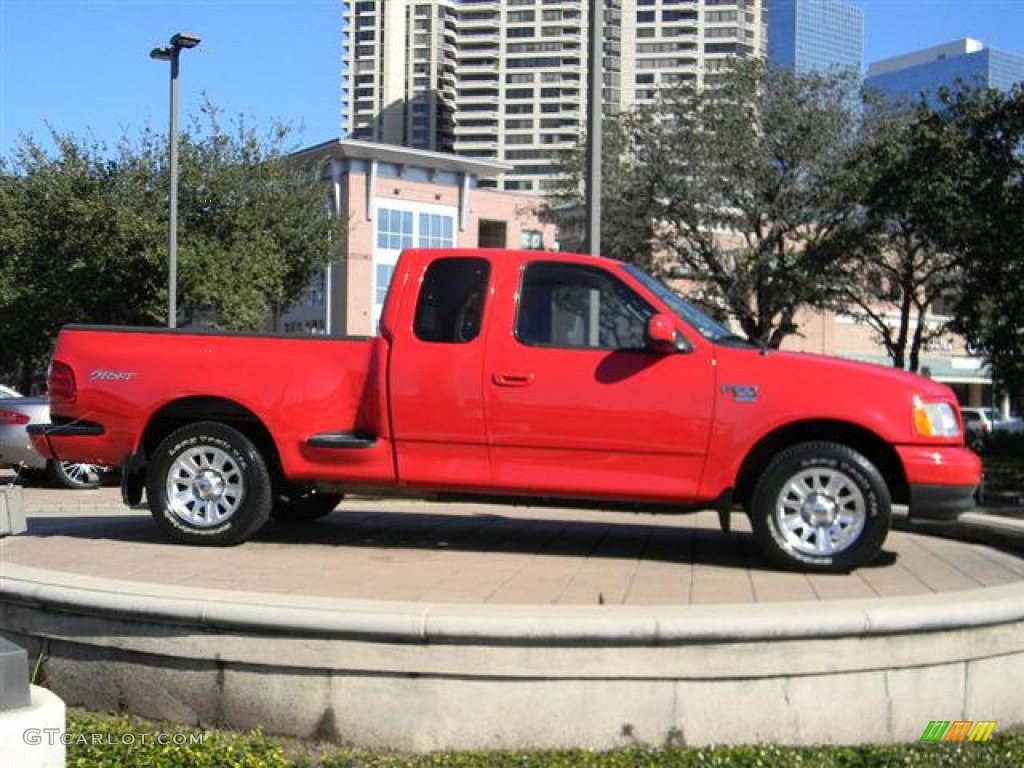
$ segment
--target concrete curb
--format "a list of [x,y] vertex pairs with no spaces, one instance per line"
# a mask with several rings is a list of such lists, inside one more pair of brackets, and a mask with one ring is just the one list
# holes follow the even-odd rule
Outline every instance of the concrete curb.
[[507,645],[559,644],[584,642],[594,645],[655,645],[675,642],[742,641],[807,639],[976,628],[1024,621],[1024,584],[911,597],[832,601],[816,604],[812,613],[805,603],[774,603],[744,606],[741,614],[729,605],[645,607],[631,606],[534,606],[432,604],[335,598],[316,598],[184,588],[79,576],[73,574],[10,564],[4,566],[0,595],[4,600],[49,609],[118,617],[137,616],[155,622],[221,629],[281,632],[343,638],[374,638],[416,643],[456,643],[489,640]]

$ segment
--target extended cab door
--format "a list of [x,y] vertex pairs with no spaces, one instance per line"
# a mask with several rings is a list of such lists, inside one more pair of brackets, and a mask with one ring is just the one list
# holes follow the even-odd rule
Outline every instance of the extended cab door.
[[[498,489],[627,499],[682,500],[693,498],[700,480],[711,429],[714,389],[714,366],[710,345],[689,343],[686,350],[667,354],[646,350],[644,330],[648,317],[664,310],[613,261],[606,267],[587,262],[534,259],[494,265],[503,271],[499,285],[519,287],[516,293],[506,289],[495,297],[485,362],[484,400],[494,480]],[[680,320],[677,330],[693,337]]]
[[491,263],[485,258],[455,254],[416,262],[418,266],[409,283],[394,332],[395,342],[389,366],[389,384],[392,424],[400,483],[413,485],[483,490],[490,487],[490,470],[484,423],[482,392],[484,337],[480,329],[488,314],[491,289]]

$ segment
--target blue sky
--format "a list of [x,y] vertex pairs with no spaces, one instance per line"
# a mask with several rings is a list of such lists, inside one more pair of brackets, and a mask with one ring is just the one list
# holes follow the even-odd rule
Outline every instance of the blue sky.
[[[303,129],[294,136],[296,145],[309,145],[337,137],[340,129],[341,0],[0,0],[0,154],[8,154],[22,132],[44,139],[47,122],[62,131],[111,143],[123,134],[133,137],[146,125],[165,132],[168,119],[168,63],[149,60],[149,49],[164,44],[175,31],[193,32],[202,38],[201,47],[182,53],[181,82],[182,121],[194,113],[203,92],[229,116],[244,115],[262,131],[276,118]],[[849,0],[866,11],[865,62],[965,37],[974,37],[993,47],[1024,54],[1024,0]]]
[[174,32],[191,32],[202,38],[201,46],[181,53],[180,71],[181,123],[195,113],[203,92],[230,117],[243,114],[263,133],[277,119],[305,129],[296,137],[302,146],[337,138],[340,132],[341,0],[0,0],[0,153],[7,155],[21,131],[42,138],[48,122],[62,131],[112,142],[122,135],[135,136],[147,125],[165,133],[169,117],[169,63],[148,58],[151,48],[166,45]]

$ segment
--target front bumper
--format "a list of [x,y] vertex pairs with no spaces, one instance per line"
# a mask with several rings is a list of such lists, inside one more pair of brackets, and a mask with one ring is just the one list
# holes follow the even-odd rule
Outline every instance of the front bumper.
[[909,489],[909,515],[917,519],[952,520],[976,506],[976,493],[982,478],[982,464],[978,455],[971,450],[961,446],[896,446],[903,464]]
[[978,486],[910,485],[909,514],[912,519],[926,519],[947,521],[956,519],[960,514],[976,507],[976,495]]

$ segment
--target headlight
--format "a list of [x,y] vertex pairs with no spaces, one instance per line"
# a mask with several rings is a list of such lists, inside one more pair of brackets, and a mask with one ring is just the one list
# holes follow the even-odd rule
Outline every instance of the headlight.
[[924,402],[915,398],[914,407],[914,422],[916,430],[919,434],[928,437],[958,437],[960,433],[959,425],[953,407],[947,402]]

